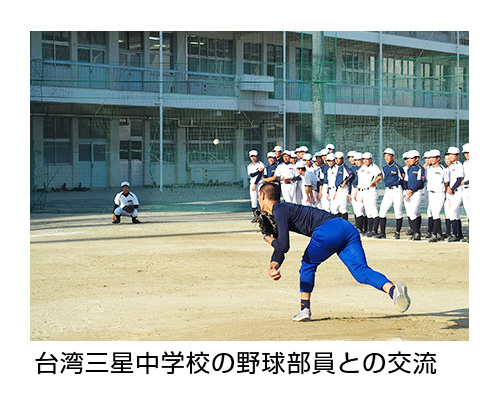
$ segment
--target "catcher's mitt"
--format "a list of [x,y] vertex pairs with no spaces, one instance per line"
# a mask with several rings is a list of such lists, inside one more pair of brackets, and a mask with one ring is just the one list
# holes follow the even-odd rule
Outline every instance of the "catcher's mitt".
[[255,213],[257,222],[262,233],[272,236],[276,239],[278,236],[278,232],[276,223],[272,215],[264,211],[258,210]]
[[123,207],[123,210],[128,213],[131,214],[134,210],[134,206],[132,205],[127,205]]

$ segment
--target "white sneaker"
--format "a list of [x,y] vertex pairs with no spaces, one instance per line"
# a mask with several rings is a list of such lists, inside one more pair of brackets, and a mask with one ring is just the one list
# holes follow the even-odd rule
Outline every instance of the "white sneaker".
[[310,321],[311,319],[311,312],[309,308],[305,308],[302,310],[294,316],[292,320],[298,322],[303,322]]
[[398,309],[401,313],[405,312],[410,306],[411,302],[410,298],[408,295],[408,290],[406,284],[403,282],[396,282],[393,297],[394,302]]

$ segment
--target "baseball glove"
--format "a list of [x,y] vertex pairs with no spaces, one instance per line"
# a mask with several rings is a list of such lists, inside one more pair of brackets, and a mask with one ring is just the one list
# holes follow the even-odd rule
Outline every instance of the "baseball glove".
[[132,205],[127,205],[123,207],[123,210],[128,213],[131,214],[134,210],[134,206]]
[[278,236],[278,232],[276,223],[272,215],[264,211],[258,210],[256,212],[256,219],[262,234],[266,234],[272,236],[276,239]]

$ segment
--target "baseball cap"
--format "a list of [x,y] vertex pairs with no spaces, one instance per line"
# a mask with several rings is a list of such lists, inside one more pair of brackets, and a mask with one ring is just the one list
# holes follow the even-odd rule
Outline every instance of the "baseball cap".
[[302,146],[300,147],[299,147],[298,151],[301,152],[308,152],[308,147],[306,146]]
[[339,152],[341,151],[337,152],[334,154],[335,158],[344,158],[344,156],[343,152]]
[[267,158],[273,157],[271,158],[276,158],[276,154],[273,152],[268,152],[267,154]]
[[312,155],[308,153],[306,154],[304,154],[303,159],[304,161],[309,160],[313,159],[312,158]]
[[369,159],[373,158],[371,153],[370,152],[366,152],[362,154],[362,158],[365,159]]
[[416,150],[411,150],[407,152],[407,157],[410,158],[420,157],[420,153]]
[[130,187],[130,183],[128,181],[125,181],[121,182],[120,188],[121,187],[126,186]]
[[296,165],[295,163],[296,168],[304,168],[305,170],[306,166],[304,162],[305,161],[300,160],[298,161],[297,161]]
[[462,153],[469,153],[469,143],[467,143],[463,145],[463,148]]
[[336,147],[332,144],[328,144],[324,147],[329,150],[334,150],[335,148]]
[[355,160],[358,160],[362,159],[362,153],[358,152],[355,152],[354,156],[353,156]]
[[329,161],[334,161],[334,155],[333,153],[329,153],[328,155],[327,153],[326,160]]
[[283,148],[281,146],[277,145],[278,146],[275,146],[273,150],[276,151],[278,151],[283,152]]
[[252,150],[249,152],[249,156],[258,156],[258,154],[257,150]]
[[436,149],[432,150],[431,150],[426,153],[428,153],[428,157],[440,157],[441,155],[440,151]]
[[391,148],[386,148],[383,153],[384,154],[386,154],[395,155],[395,151]]
[[448,154],[460,154],[460,152],[459,148],[455,147],[449,147],[447,152],[445,153]]
[[347,153],[347,157],[354,157],[354,154],[355,156],[356,151],[350,151]]
[[424,158],[429,158],[430,157],[429,152],[430,151],[426,151],[425,153],[424,151]]
[[297,158],[296,152],[294,151],[290,151],[289,153],[291,158]]
[[321,156],[326,155],[330,154],[329,153],[329,150],[325,148],[326,149],[322,149],[320,152]]

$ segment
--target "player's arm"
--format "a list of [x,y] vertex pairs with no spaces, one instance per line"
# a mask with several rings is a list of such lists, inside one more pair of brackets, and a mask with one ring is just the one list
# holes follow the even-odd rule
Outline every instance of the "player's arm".
[[280,264],[276,262],[272,261],[271,262],[268,270],[268,274],[272,280],[278,280],[281,278],[281,274],[279,270],[280,266]]
[[383,179],[382,174],[380,174],[376,177],[375,178],[370,185],[370,187],[375,187],[377,183]]

